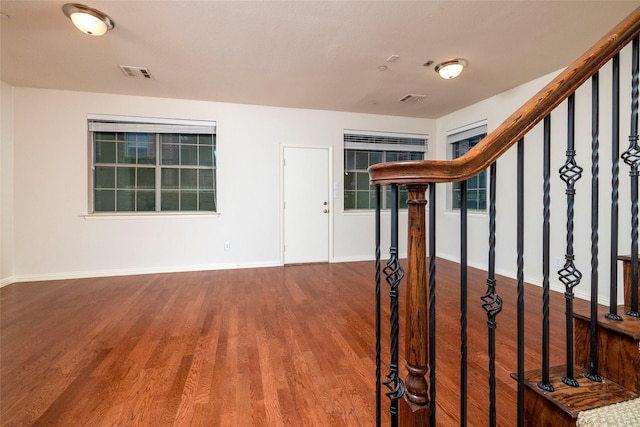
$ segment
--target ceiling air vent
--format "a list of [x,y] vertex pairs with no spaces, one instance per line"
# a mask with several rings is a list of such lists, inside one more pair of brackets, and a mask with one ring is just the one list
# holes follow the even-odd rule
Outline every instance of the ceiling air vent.
[[153,79],[153,78],[148,68],[141,67],[129,66],[119,65],[120,69],[129,77],[139,78],[144,79]]
[[399,102],[406,103],[415,103],[419,102],[424,99],[427,95],[415,94],[407,94],[405,95],[399,99]]

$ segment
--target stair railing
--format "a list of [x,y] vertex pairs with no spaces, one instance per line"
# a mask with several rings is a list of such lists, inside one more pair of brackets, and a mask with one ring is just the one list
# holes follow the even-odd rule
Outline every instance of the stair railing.
[[[567,101],[567,138],[566,159],[558,174],[566,185],[566,250],[564,266],[558,271],[559,281],[565,285],[567,358],[566,373],[562,380],[567,385],[578,386],[573,369],[573,289],[580,284],[583,274],[576,268],[574,250],[574,209],[576,194],[575,184],[583,176],[583,168],[576,163],[575,133],[575,91],[591,78],[592,97],[591,188],[591,288],[590,357],[587,377],[594,381],[600,381],[597,362],[598,243],[599,169],[599,70],[611,60],[612,64],[612,151],[610,308],[607,318],[623,321],[617,307],[618,211],[620,158],[630,169],[631,205],[631,302],[624,315],[639,318],[638,307],[638,173],[640,166],[638,127],[640,12],[640,7],[562,72],[466,154],[454,160],[403,161],[373,165],[368,170],[379,201],[382,186],[391,186],[391,258],[383,270],[390,289],[390,358],[389,373],[385,382],[390,400],[391,425],[436,426],[436,286],[436,185],[440,183],[461,182],[460,236],[461,340],[460,425],[467,425],[467,318],[467,214],[466,181],[489,168],[489,231],[487,289],[480,299],[488,320],[489,425],[496,426],[495,332],[497,316],[503,303],[498,291],[495,274],[496,238],[496,196],[497,160],[517,143],[517,231],[516,235],[517,257],[517,426],[523,426],[525,421],[524,387],[524,219],[524,164],[525,136],[537,123],[543,122],[543,165],[542,274],[543,302],[541,376],[537,387],[548,392],[555,391],[549,373],[549,348],[550,238],[551,126],[552,113],[562,102]],[[398,260],[398,187],[404,185],[408,191],[408,231],[406,285],[406,324],[404,356],[407,374],[404,380],[400,376],[398,339],[399,317],[398,296],[405,273]],[[621,154],[617,146],[620,139],[619,123],[620,51],[632,42],[631,127],[628,148]],[[377,384],[380,384],[380,202],[376,207],[376,335]],[[380,392],[377,388],[377,418],[380,425]],[[426,224],[425,205],[430,213]]]

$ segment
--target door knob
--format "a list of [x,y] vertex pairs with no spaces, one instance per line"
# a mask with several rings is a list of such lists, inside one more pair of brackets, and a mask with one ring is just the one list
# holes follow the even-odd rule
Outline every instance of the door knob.
[[325,212],[325,214],[329,212],[328,209],[324,209],[323,212],[324,214]]

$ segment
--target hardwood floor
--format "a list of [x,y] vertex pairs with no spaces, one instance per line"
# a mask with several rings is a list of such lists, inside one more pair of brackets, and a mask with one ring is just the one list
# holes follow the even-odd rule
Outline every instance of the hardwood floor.
[[[370,426],[375,425],[374,262],[360,262],[88,279],[12,284],[1,289],[0,418],[2,426]],[[438,259],[437,386],[439,426],[457,425],[459,416],[459,317],[458,264]],[[486,316],[478,303],[487,283],[483,272],[469,269],[469,426],[487,425],[488,390],[486,343]],[[506,304],[498,319],[497,369],[498,425],[515,425],[515,383],[508,375],[516,369],[515,281],[499,277],[498,289]],[[526,321],[531,331],[527,336],[527,369],[537,368],[540,360],[540,288],[527,287]],[[388,365],[388,289],[383,281],[383,376]],[[552,364],[563,364],[564,327],[552,328]],[[561,295],[553,295],[551,322],[560,322],[565,308]],[[383,410],[385,423],[390,418]]]

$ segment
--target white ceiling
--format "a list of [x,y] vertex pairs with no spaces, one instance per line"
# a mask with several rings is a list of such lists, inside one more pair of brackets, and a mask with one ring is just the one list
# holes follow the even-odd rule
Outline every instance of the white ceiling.
[[[86,5],[103,11],[115,21],[115,28],[100,38],[79,33],[62,11],[63,1],[1,1],[1,79],[12,85],[19,86],[289,107],[433,118],[438,117],[568,65],[640,4],[636,1],[225,1],[84,1]],[[460,56],[470,62],[462,75],[454,80],[442,80],[425,61],[439,62]],[[142,66],[151,70],[154,80],[127,78],[118,65]],[[401,103],[397,100],[409,93],[427,95],[418,103]],[[392,53],[400,56],[396,63],[385,62]],[[387,71],[378,71],[380,65],[387,65]]]

